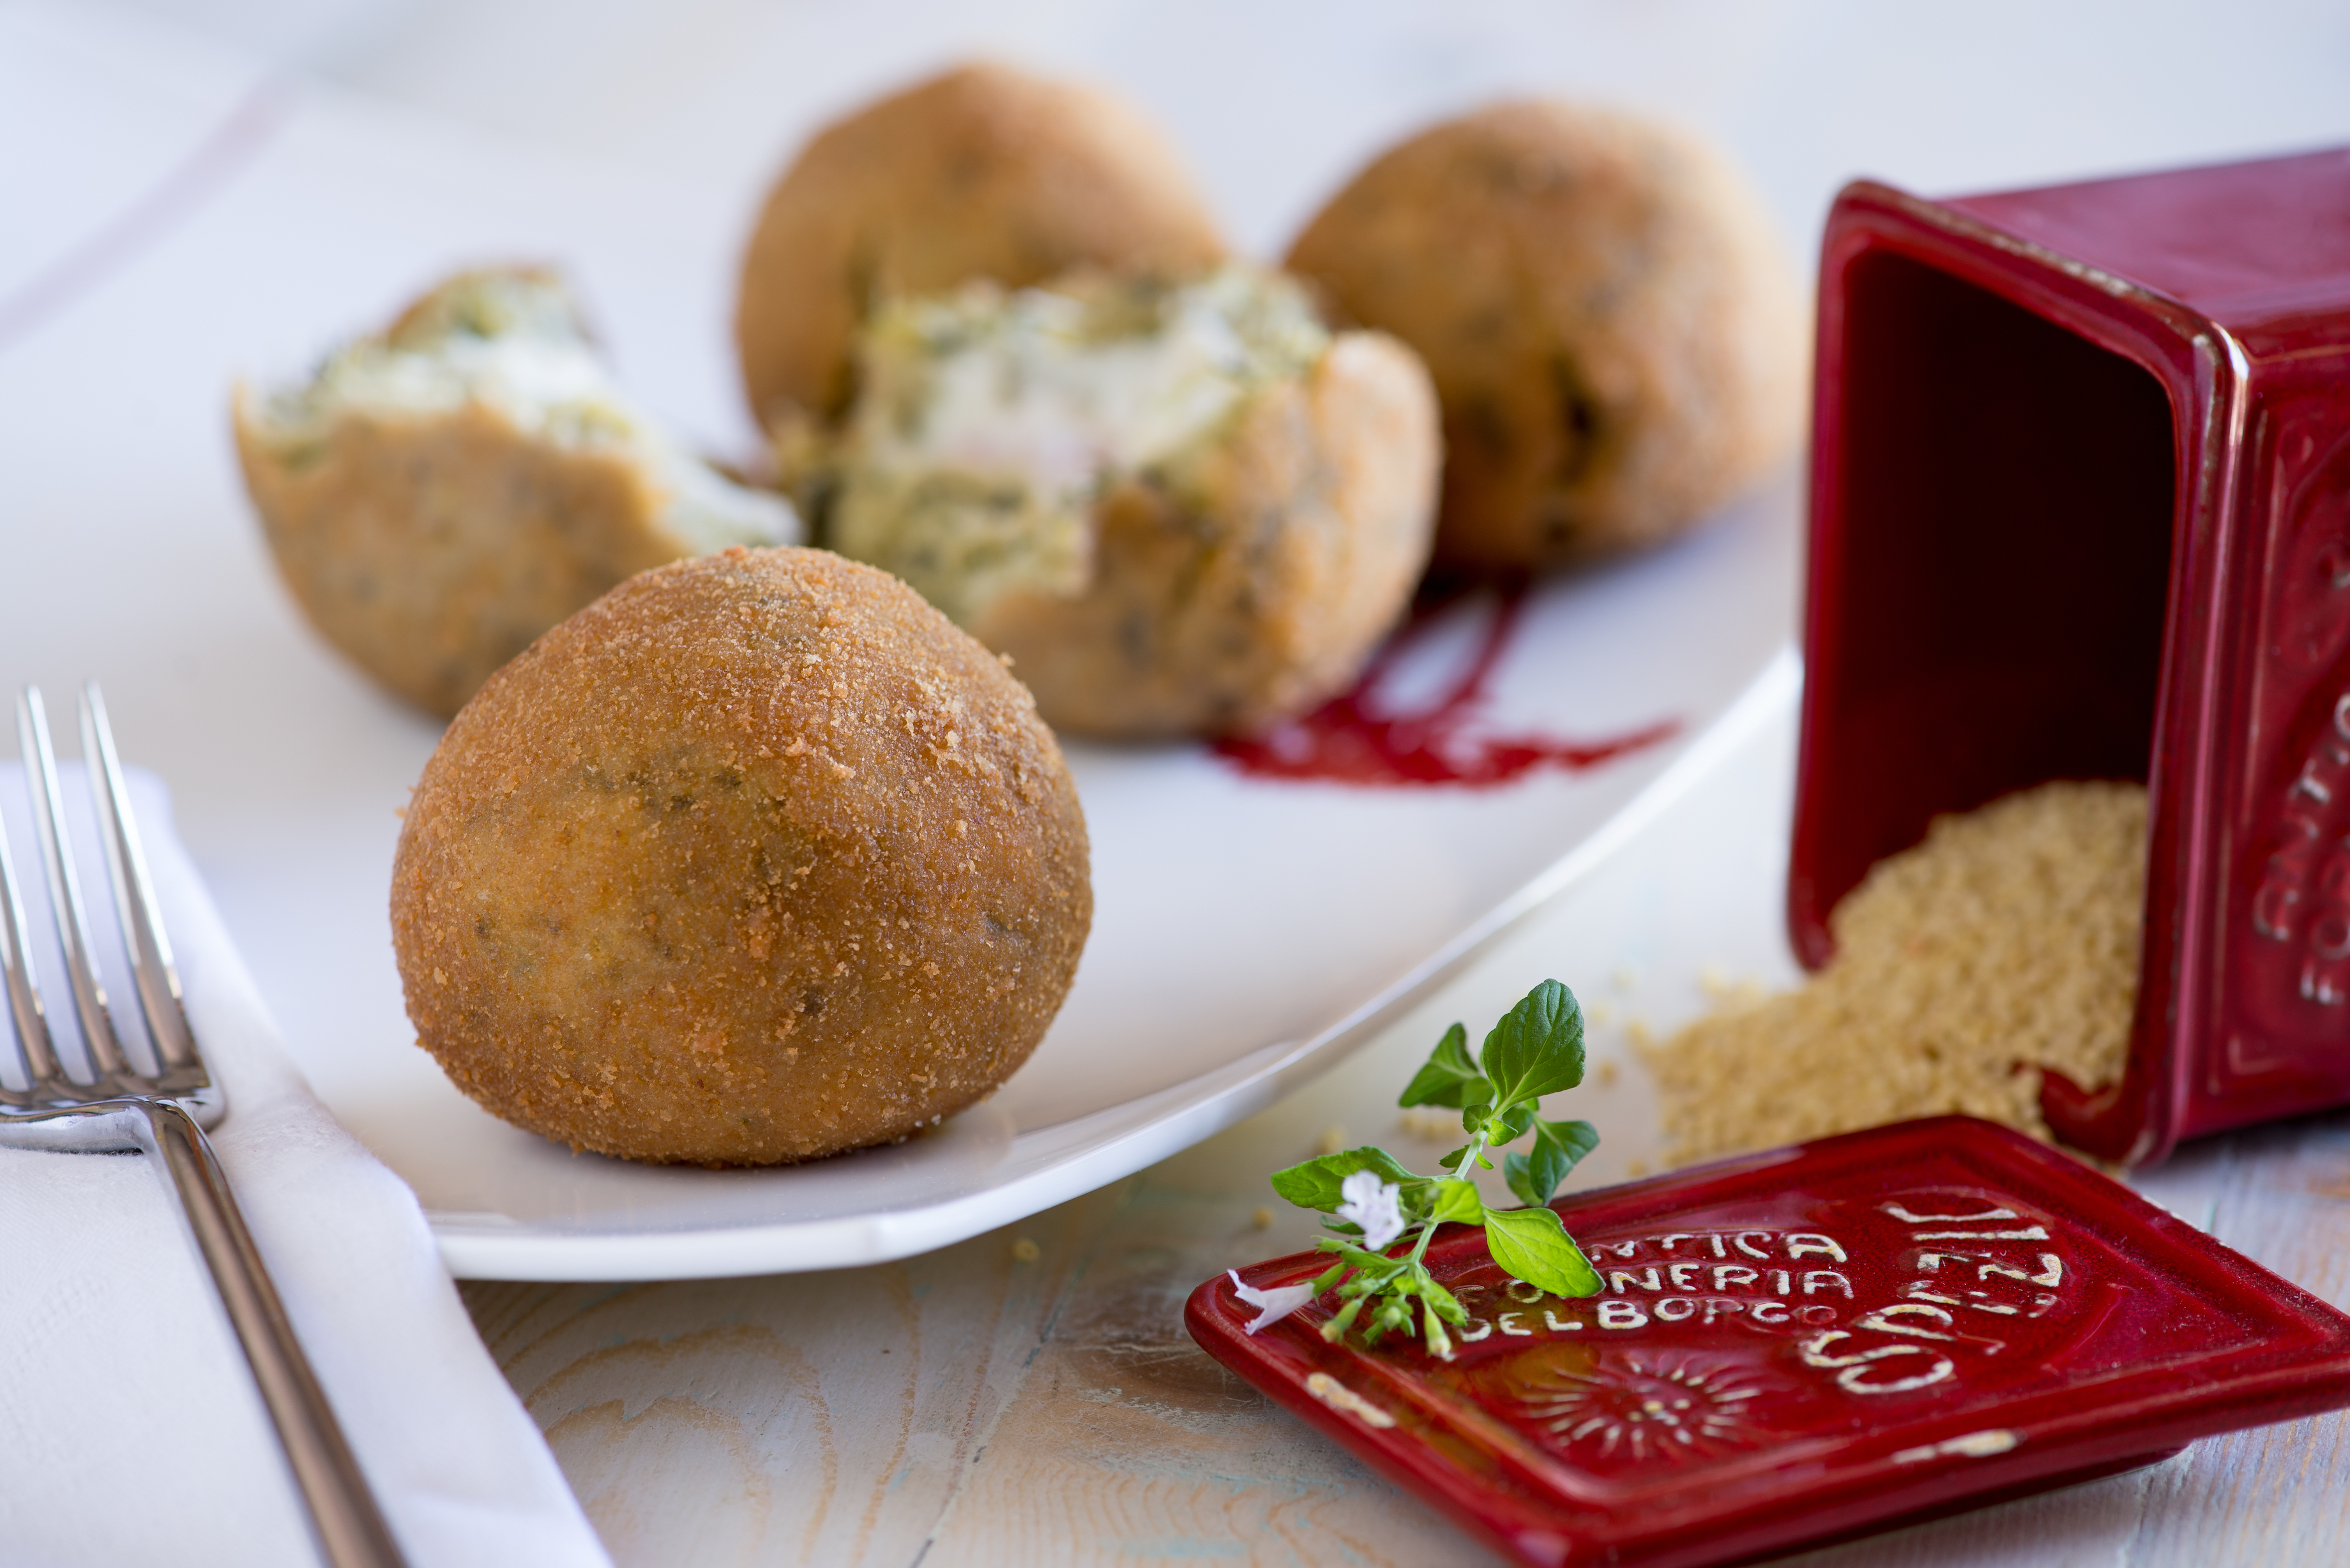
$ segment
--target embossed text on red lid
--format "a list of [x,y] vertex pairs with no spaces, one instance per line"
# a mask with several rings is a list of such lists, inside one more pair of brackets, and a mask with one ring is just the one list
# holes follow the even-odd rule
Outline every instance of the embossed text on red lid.
[[[1474,1229],[1440,1237],[1429,1262],[1472,1314],[1450,1363],[1409,1342],[1326,1344],[1314,1306],[1250,1336],[1247,1308],[1222,1277],[1199,1288],[1186,1314],[1192,1334],[1211,1355],[1489,1539],[1530,1563],[1718,1563],[2062,1483],[2159,1458],[2199,1436],[2350,1404],[2350,1319],[2090,1170],[1991,1124],[1953,1116],[1875,1130],[1573,1199],[1555,1204],[1606,1282],[1597,1297],[1562,1301],[1500,1273]],[[1257,1289],[1313,1278],[1328,1260],[1309,1254],[1243,1272]]]

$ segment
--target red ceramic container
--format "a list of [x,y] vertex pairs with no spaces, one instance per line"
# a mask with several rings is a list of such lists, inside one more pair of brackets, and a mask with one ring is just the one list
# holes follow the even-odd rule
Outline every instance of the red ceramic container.
[[1866,182],[1846,189],[1828,220],[1822,259],[1804,705],[1788,910],[1797,952],[1814,967],[1829,954],[1828,913],[1877,859],[1919,841],[1930,819],[2054,777],[2123,778],[2149,784],[2152,820],[2140,993],[2126,1078],[2096,1094],[2052,1075],[2043,1102],[2067,1140],[2116,1160],[2158,1159],[2178,1138],[2350,1101],[2350,150],[2002,194],[1930,202]]
[[[1543,1568],[1638,1563],[1680,1568],[1736,1562],[2105,1474],[2161,1458],[2202,1435],[2350,1405],[2350,1319],[2075,1161],[1989,1123],[1949,1116],[1880,1128],[1564,1199],[1553,1204],[1607,1282],[1596,1299],[1563,1301],[1501,1275],[1480,1231],[1448,1226],[1428,1260],[1474,1315],[1451,1362],[1429,1357],[1415,1339],[1327,1344],[1318,1334],[1332,1297],[1250,1335],[1252,1312],[1222,1275],[1190,1297],[1186,1326],[1206,1351],[1313,1425],[1507,1553]],[[1309,1252],[1244,1271],[1258,1289],[1311,1280],[1328,1260]]]

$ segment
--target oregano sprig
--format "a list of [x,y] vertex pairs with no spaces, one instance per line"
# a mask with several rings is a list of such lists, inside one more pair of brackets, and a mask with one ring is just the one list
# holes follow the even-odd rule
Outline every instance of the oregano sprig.
[[[1563,1298],[1595,1295],[1602,1282],[1546,1203],[1560,1182],[1599,1142],[1589,1122],[1540,1120],[1540,1097],[1580,1084],[1584,1068],[1583,1020],[1569,988],[1546,979],[1503,1017],[1472,1056],[1461,1024],[1451,1024],[1400,1096],[1399,1106],[1458,1109],[1468,1141],[1441,1159],[1449,1178],[1414,1175],[1384,1150],[1371,1146],[1325,1156],[1274,1173],[1271,1184],[1284,1199],[1327,1216],[1317,1247],[1336,1260],[1312,1284],[1258,1291],[1233,1280],[1243,1299],[1261,1309],[1250,1333],[1335,1289],[1341,1305],[1320,1332],[1334,1342],[1360,1322],[1367,1344],[1393,1332],[1424,1335],[1429,1353],[1449,1359],[1453,1346],[1445,1324],[1465,1324],[1467,1311],[1425,1266],[1424,1256],[1440,1223],[1482,1224],[1494,1262],[1510,1275]],[[1502,1167],[1507,1186],[1529,1207],[1505,1210],[1488,1210],[1466,1172],[1494,1168],[1489,1154],[1532,1131],[1532,1151],[1506,1154]]]

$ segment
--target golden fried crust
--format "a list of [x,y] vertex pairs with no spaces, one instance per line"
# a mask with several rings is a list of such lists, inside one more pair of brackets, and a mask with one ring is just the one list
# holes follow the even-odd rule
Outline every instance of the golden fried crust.
[[1436,556],[1446,563],[1481,568],[1548,566],[1657,542],[1686,527],[1787,460],[1806,416],[1807,314],[1793,274],[1757,202],[1728,164],[1694,139],[1625,116],[1549,101],[1497,105],[1418,135],[1377,160],[1328,203],[1295,243],[1286,265],[1315,279],[1354,320],[1395,333],[1426,358],[1443,406],[1446,456]]
[[1245,732],[1300,711],[1342,689],[1401,612],[1428,558],[1440,456],[1435,397],[1417,357],[1384,334],[1342,333],[1308,375],[1259,391],[1219,439],[1205,442],[1178,466],[1116,485],[1097,506],[1094,579],[1078,597],[1011,594],[993,604],[976,629],[983,641],[1011,654],[1046,717],[1062,730],[1105,736],[1140,737]]
[[271,435],[242,388],[233,408],[236,442],[244,477],[283,577],[312,623],[330,642],[401,697],[439,716],[453,714],[489,675],[546,629],[631,574],[691,552],[657,522],[664,504],[635,458],[608,452],[567,451],[525,434],[494,408],[471,402],[452,411],[390,418],[348,413],[316,440],[292,444]]
[[889,575],[816,550],[739,548],[639,575],[551,631],[492,678],[452,725],[420,783],[400,841],[390,899],[395,945],[410,1016],[423,1044],[463,1090],[504,1118],[577,1147],[643,1160],[730,1165],[798,1160],[901,1137],[982,1097],[1026,1060],[1070,984],[1092,915],[1087,834],[1072,779],[1026,692],[995,659]]
[[892,295],[941,292],[979,276],[1022,288],[1080,265],[1187,272],[1221,260],[1225,249],[1198,190],[1161,133],[1128,105],[1102,92],[987,63],[964,66],[867,108],[819,132],[774,187],[754,232],[743,267],[734,328],[750,406],[765,424],[837,416],[853,396],[853,333],[874,302]]

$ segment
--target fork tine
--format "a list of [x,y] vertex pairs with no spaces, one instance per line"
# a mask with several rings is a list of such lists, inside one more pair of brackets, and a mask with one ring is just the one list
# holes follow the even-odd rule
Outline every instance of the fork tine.
[[0,824],[0,970],[5,970],[5,981],[19,1060],[36,1096],[60,1074],[32,969],[28,925],[5,828]]
[[37,687],[27,685],[20,691],[17,712],[20,744],[32,790],[55,919],[64,953],[75,1009],[94,1074],[100,1079],[126,1076],[130,1070],[111,1023],[102,987],[94,966],[88,922],[74,864],[45,710]]
[[147,866],[100,690],[94,680],[86,682],[79,706],[85,763],[104,838],[115,901],[139,1001],[159,1055],[165,1067],[185,1066],[198,1058],[196,1043],[185,1014],[181,983]]

